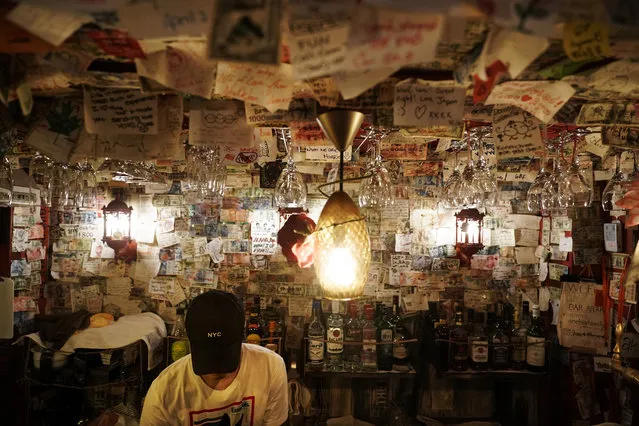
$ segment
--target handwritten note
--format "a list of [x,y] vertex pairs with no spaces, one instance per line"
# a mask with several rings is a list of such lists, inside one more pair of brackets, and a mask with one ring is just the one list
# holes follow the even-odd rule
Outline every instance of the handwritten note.
[[277,238],[270,236],[252,236],[251,243],[251,254],[256,255],[274,255],[277,248]]
[[514,247],[516,244],[515,233],[515,229],[492,229],[491,232],[491,236],[490,241],[491,245],[502,247]]
[[503,223],[503,228],[516,229],[522,228],[527,229],[538,230],[540,227],[541,217],[532,215],[515,214],[511,214],[506,216]]
[[242,100],[248,102],[265,106],[269,111],[273,112],[279,109],[287,109],[292,98],[294,81],[292,77],[292,67],[288,64],[282,64],[275,66],[221,62],[218,65],[215,87],[215,94]]
[[83,13],[79,13],[71,11],[54,10],[21,2],[7,14],[6,18],[11,22],[25,29],[31,33],[48,42],[54,46],[59,46],[85,23],[93,21],[91,16]]
[[600,68],[589,76],[588,81],[588,86],[593,89],[604,92],[608,92],[622,94],[629,94],[636,93],[639,89],[639,64],[628,59],[623,59],[611,63]]
[[607,353],[607,348],[605,336],[605,327],[603,311],[603,306],[596,304],[596,292],[601,292],[602,286],[583,282],[567,282],[563,285],[560,303],[560,327],[558,327],[558,335],[560,344],[564,346],[594,349],[599,353]]
[[242,103],[233,101],[223,101],[215,100],[207,101],[195,99],[191,104],[191,108],[189,124],[189,143],[195,145],[236,145],[245,146],[252,145],[253,133],[253,128],[247,125],[245,118],[245,112]]
[[[335,162],[340,160],[340,152],[335,147],[331,146],[307,146],[305,151],[306,155],[306,160],[326,163],[326,162],[330,163]],[[344,153],[344,161],[350,161],[352,157],[352,146],[349,146]]]
[[181,41],[168,44],[165,50],[145,55],[147,59],[135,59],[137,73],[142,76],[149,77],[165,86],[182,92],[200,96],[204,98],[210,99],[213,91],[216,77],[217,63],[206,58],[206,46],[205,42]]
[[393,107],[394,124],[400,126],[431,126],[435,125],[458,126],[462,124],[464,106],[465,92],[463,86],[457,85],[453,82],[428,82],[421,80],[407,80],[395,86],[395,95]]
[[544,123],[548,123],[559,110],[575,92],[571,85],[565,82],[557,81],[548,82],[536,81],[509,81],[496,86],[491,93],[486,101],[486,105],[506,104],[516,106],[532,114]]
[[68,162],[70,154],[78,138],[83,125],[84,115],[81,102],[70,99],[59,100],[50,107],[44,117],[39,120],[25,139],[25,143],[37,149],[39,152],[48,156],[59,162]]
[[211,2],[207,0],[184,0],[177,2],[173,0],[155,0],[151,2],[123,2],[118,11],[121,26],[127,29],[130,34],[137,39],[168,38],[179,36],[189,36],[196,37],[205,35],[211,25],[210,20],[212,9]]
[[[428,144],[424,143],[413,143],[391,144],[387,144],[383,143],[381,152],[383,157],[388,160],[426,160],[428,155]],[[412,168],[408,165],[408,169]]]
[[540,132],[540,121],[531,114],[517,107],[506,105],[498,105],[493,108],[493,128],[496,138],[495,145],[497,158],[501,160],[515,158],[534,157],[542,152],[544,148]]
[[515,257],[517,264],[537,264],[539,261],[535,254],[536,247],[515,247]]
[[274,127],[279,127],[287,124],[291,122],[305,122],[314,121],[317,115],[316,108],[316,102],[311,99],[293,99],[286,110],[279,110],[271,113],[267,108],[260,105],[245,103],[246,119],[247,123],[253,126]]
[[409,12],[368,7],[358,7],[351,24],[351,31],[349,35],[347,57],[344,68],[348,70],[359,70],[390,67],[398,67],[414,63],[431,61],[435,58],[437,46],[440,38],[444,21],[442,15],[432,15],[413,11]]
[[157,134],[158,130],[158,96],[149,96],[135,90],[119,89],[100,90],[92,89],[86,89],[84,93],[84,111],[86,128],[89,133],[151,134]]
[[330,74],[341,69],[346,56],[346,48],[350,27],[349,20],[354,8],[354,1],[349,1],[328,3],[316,0],[308,1],[297,0],[289,2],[289,25],[288,44],[295,78],[299,80],[312,78]]
[[569,21],[564,24],[563,42],[563,46],[567,56],[573,61],[590,61],[606,57],[611,56],[608,33],[608,25],[604,23],[583,21]]

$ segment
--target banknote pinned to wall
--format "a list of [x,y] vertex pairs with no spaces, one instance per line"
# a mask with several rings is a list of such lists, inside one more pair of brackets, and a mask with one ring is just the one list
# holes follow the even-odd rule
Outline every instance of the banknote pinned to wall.
[[182,132],[183,110],[182,97],[173,95],[158,96],[157,129],[157,134],[129,134],[97,133],[92,134],[84,130],[80,134],[78,141],[71,155],[71,161],[78,161],[84,158],[97,158],[106,157],[114,159],[140,161],[158,159],[169,159],[178,160],[184,158],[184,148],[181,138]]
[[639,118],[636,113],[637,108],[635,102],[617,102],[595,103],[589,103],[583,105],[577,118],[576,123],[582,125],[606,125],[608,126],[615,125],[639,127]]
[[280,29],[282,14],[282,0],[266,0],[258,2],[238,2],[230,0],[213,1],[212,23],[208,38],[209,42],[208,51],[209,57],[222,60],[251,63],[274,64],[279,63],[280,55]]
[[279,127],[287,125],[292,122],[314,122],[317,115],[316,109],[317,103],[312,99],[292,99],[287,109],[270,112],[267,108],[260,105],[245,103],[246,120],[248,124],[253,126],[268,127]]

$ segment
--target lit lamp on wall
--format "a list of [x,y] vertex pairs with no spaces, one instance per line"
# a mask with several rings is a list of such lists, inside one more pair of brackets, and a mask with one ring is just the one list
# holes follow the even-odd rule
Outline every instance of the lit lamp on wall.
[[456,220],[456,249],[458,256],[462,262],[466,264],[470,263],[470,258],[481,249],[484,247],[482,243],[482,227],[484,214],[474,208],[472,209],[464,209],[455,214]]
[[116,255],[131,242],[131,214],[133,209],[126,204],[121,198],[121,192],[119,191],[114,193],[115,199],[102,209],[104,221],[104,234],[103,241],[111,248],[115,251]]
[[361,297],[366,282],[370,261],[370,242],[366,224],[358,208],[348,194],[343,191],[343,170],[344,152],[351,143],[361,126],[364,117],[362,113],[354,111],[337,111],[325,112],[316,118],[324,132],[340,152],[340,189],[330,196],[320,215],[315,233],[314,266],[325,298],[346,300]]

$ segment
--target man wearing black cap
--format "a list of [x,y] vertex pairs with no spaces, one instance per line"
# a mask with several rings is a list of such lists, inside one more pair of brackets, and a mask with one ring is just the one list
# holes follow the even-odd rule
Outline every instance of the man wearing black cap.
[[258,345],[242,344],[244,329],[244,315],[242,306],[234,295],[214,289],[197,297],[192,301],[186,316],[186,329],[190,344],[191,353],[172,364],[161,373],[152,384],[145,399],[140,426],[175,425],[258,426],[279,426],[285,423],[288,417],[288,388],[286,368],[282,358],[275,353]]

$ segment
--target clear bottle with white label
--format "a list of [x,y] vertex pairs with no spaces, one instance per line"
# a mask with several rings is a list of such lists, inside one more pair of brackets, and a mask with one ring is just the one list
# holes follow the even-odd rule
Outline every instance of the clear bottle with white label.
[[532,371],[541,372],[546,371],[546,331],[541,322],[539,307],[538,305],[532,305],[532,317],[531,324],[528,330],[527,336],[526,359],[526,365],[528,370]]
[[308,328],[307,353],[307,366],[309,370],[318,371],[324,369],[325,355],[325,345],[324,340],[326,335],[325,332],[325,328],[322,322],[321,313],[321,300],[313,300],[312,318]]
[[326,363],[326,368],[330,371],[342,371],[344,366],[344,322],[343,318],[340,314],[340,302],[335,299],[332,303],[332,311],[327,320],[327,329],[326,334],[327,338]]

